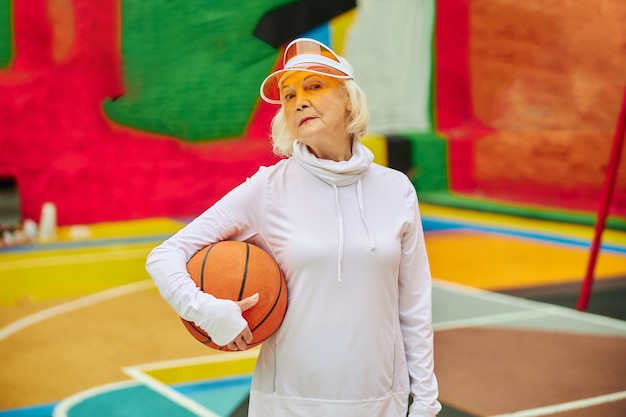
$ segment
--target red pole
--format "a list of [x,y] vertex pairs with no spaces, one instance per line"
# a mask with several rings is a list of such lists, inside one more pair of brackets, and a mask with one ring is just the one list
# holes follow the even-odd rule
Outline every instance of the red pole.
[[604,184],[602,191],[602,196],[597,218],[595,225],[595,233],[590,252],[589,260],[585,278],[582,284],[577,305],[578,310],[583,311],[587,308],[590,296],[594,278],[594,272],[601,241],[601,237],[605,226],[607,214],[610,206],[624,141],[624,134],[626,122],[626,88],[625,86],[620,115],[619,113],[618,122]]

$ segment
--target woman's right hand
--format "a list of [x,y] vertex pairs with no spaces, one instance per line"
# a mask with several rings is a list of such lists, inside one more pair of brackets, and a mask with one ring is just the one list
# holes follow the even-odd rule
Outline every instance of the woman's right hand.
[[[251,331],[247,325],[245,328],[237,337],[227,344],[227,348],[232,351],[245,350],[248,344],[252,342],[253,336]],[[257,293],[253,295],[235,303],[240,307],[242,313],[256,305],[259,299],[259,294]]]

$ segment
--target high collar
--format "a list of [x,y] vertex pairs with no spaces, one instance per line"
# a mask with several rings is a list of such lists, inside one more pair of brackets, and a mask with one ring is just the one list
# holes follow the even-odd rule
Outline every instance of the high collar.
[[350,159],[346,161],[338,161],[319,159],[310,151],[306,145],[296,140],[293,145],[293,158],[305,169],[320,179],[329,184],[333,184],[340,187],[343,186],[353,184],[365,175],[367,169],[373,161],[374,157],[371,151],[367,148],[358,140],[354,140],[352,148],[352,155]]

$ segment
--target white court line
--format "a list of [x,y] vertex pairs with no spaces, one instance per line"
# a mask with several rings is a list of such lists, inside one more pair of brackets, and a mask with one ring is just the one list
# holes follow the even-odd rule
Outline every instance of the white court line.
[[132,259],[146,257],[151,248],[146,247],[141,249],[126,249],[118,251],[81,254],[59,255],[44,257],[33,257],[25,259],[15,260],[5,260],[0,263],[0,271],[4,270],[25,269],[39,268],[62,265],[85,264],[103,261],[114,261]]
[[0,328],[0,341],[30,326],[41,322],[56,316],[104,301],[143,290],[150,288],[154,285],[152,280],[143,280],[137,282],[99,292],[85,297],[52,307],[22,318],[15,321],[4,327]]
[[248,350],[235,352],[223,352],[211,354],[205,356],[185,358],[164,361],[147,363],[148,364],[134,365],[133,368],[143,371],[150,371],[196,365],[230,362],[254,358],[258,357],[260,346]]
[[539,417],[567,411],[590,407],[620,400],[626,399],[626,391],[613,393],[585,399],[532,409],[505,414],[496,415],[490,417]]
[[220,417],[220,416],[188,397],[176,391],[167,385],[155,379],[135,368],[131,367],[123,368],[124,372],[135,380],[139,382],[173,402],[200,417]]
[[438,279],[433,279],[433,286],[443,290],[447,290],[459,293],[479,299],[511,306],[515,306],[529,310],[540,310],[547,313],[563,316],[573,320],[576,320],[617,329],[626,334],[626,321],[604,316],[601,316],[556,305],[552,305],[505,294],[493,292]]
[[72,407],[91,397],[105,393],[137,386],[140,385],[135,381],[125,381],[123,382],[118,382],[104,385],[77,393],[61,401],[55,406],[52,417],[67,417],[68,413]]

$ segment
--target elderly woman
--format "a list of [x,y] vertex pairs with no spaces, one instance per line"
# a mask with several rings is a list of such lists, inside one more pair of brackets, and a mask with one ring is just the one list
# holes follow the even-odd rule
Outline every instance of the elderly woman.
[[157,248],[148,256],[147,267],[162,295],[180,316],[197,324],[213,337],[213,341],[232,350],[244,350],[253,337],[241,313],[258,302],[258,295],[236,302],[215,298],[198,290],[186,271],[186,263],[197,250],[220,240],[250,241],[270,253],[285,273],[289,294],[288,309],[281,328],[262,345],[253,378],[249,410],[249,417],[404,417],[435,416],[441,408],[437,400],[438,390],[433,361],[433,334],[431,322],[431,279],[415,188],[403,173],[373,163],[373,154],[359,141],[367,128],[369,113],[364,94],[354,80],[350,65],[323,44],[311,39],[296,39],[285,48],[283,68],[266,77],[261,87],[262,99],[281,106],[272,123],[273,152],[285,158],[273,166],[260,168],[258,172]]

